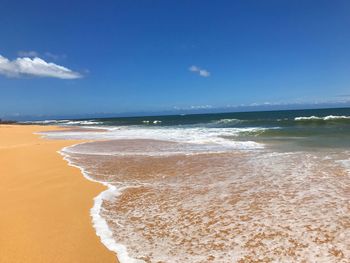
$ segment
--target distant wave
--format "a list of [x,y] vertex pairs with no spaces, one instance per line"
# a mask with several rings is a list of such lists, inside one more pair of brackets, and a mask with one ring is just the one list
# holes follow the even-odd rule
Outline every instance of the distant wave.
[[297,117],[293,119],[296,121],[322,121],[339,120],[350,120],[350,116],[342,116],[328,115],[330,116],[320,117],[316,116],[302,117]]
[[40,121],[24,121],[19,123],[28,124],[51,124],[64,123],[70,121],[68,120],[44,120]]
[[163,122],[159,120],[149,121],[151,120],[149,120],[143,120],[142,123],[145,124],[159,124]]
[[90,120],[85,120],[87,121],[70,121],[63,124],[68,125],[96,125],[103,124],[103,122],[99,122]]
[[236,119],[219,119],[221,120],[214,121],[214,123],[219,124],[234,124],[242,122],[242,120]]
[[71,120],[45,120],[41,121],[26,121],[21,123],[28,124],[40,124],[53,125],[57,124],[64,125],[96,125],[103,124],[103,122],[100,122],[92,120],[73,121]]

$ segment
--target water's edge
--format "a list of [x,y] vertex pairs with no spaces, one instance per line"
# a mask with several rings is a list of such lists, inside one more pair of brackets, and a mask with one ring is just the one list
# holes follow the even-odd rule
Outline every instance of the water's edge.
[[100,214],[102,207],[103,200],[110,200],[120,195],[122,190],[123,189],[118,189],[114,186],[106,182],[96,180],[90,177],[84,168],[72,163],[69,158],[69,154],[65,152],[67,149],[72,148],[78,145],[92,143],[90,142],[82,142],[84,143],[79,143],[69,146],[67,146],[58,151],[57,152],[61,155],[68,165],[79,169],[81,173],[87,180],[104,185],[107,189],[102,192],[94,198],[94,204],[90,211],[91,220],[97,236],[99,237],[103,245],[109,250],[115,253],[120,263],[136,263],[141,261],[132,258],[128,256],[127,248],[123,244],[119,244],[113,239],[113,235],[106,221]]

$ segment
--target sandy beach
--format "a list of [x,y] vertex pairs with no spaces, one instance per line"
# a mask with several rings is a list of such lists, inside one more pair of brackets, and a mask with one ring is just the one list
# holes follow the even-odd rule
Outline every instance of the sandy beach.
[[23,262],[63,262],[117,262],[116,256],[102,245],[92,226],[89,211],[93,204],[93,198],[104,190],[104,186],[88,181],[83,177],[78,169],[68,165],[57,152],[64,147],[78,142],[75,141],[57,141],[44,139],[34,133],[40,131],[58,129],[55,127],[8,125],[0,125],[0,253],[0,263]]

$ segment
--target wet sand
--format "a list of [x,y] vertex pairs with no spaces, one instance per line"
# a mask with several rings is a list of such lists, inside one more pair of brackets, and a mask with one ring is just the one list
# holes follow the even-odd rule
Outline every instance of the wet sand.
[[43,139],[32,133],[40,131],[58,129],[54,127],[9,125],[0,125],[0,259],[0,263],[23,262],[58,262],[62,263],[67,262],[117,262],[115,254],[107,250],[101,243],[92,226],[89,211],[93,204],[93,198],[105,189],[102,185],[90,182],[83,177],[78,169],[68,165],[57,152],[64,147],[78,142],[75,141],[56,141]]

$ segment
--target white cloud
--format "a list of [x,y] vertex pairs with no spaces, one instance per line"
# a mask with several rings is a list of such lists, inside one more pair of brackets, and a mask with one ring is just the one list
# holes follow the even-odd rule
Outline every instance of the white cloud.
[[32,76],[41,77],[49,77],[63,79],[75,79],[80,78],[83,76],[79,73],[71,70],[65,67],[58,65],[54,63],[49,63],[38,57],[31,58],[29,57],[22,57],[11,61],[8,59],[0,55],[0,74],[10,77]]
[[200,67],[193,65],[190,68],[189,66],[189,71],[196,73],[197,73],[201,76],[204,77],[208,77],[210,76],[210,72],[204,69],[201,69]]
[[188,69],[193,72],[198,72],[200,69],[196,66],[192,65],[194,66],[192,66]]
[[199,75],[205,77],[209,77],[210,76],[210,72],[209,72],[206,70],[200,70],[199,73]]
[[181,107],[179,106],[174,106],[173,109],[178,110],[198,110],[207,109],[211,109],[214,107],[211,105],[192,105],[190,106]]
[[39,57],[45,57],[49,59],[56,60],[65,59],[66,57],[66,55],[64,54],[57,54],[49,52],[41,53],[40,53],[36,51],[25,51],[21,50],[23,51],[18,51],[17,53],[19,57],[32,57],[30,58]]
[[35,51],[18,51],[18,56],[23,57],[38,57],[39,55],[39,53]]
[[214,107],[211,105],[193,105],[189,107],[192,109],[210,109]]

